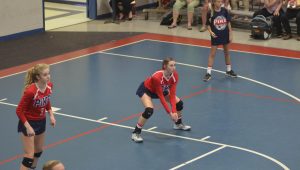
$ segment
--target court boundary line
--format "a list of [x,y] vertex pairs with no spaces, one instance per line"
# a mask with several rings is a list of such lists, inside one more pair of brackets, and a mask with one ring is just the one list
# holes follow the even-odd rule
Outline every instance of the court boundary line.
[[[250,82],[258,84],[268,88],[272,89],[289,97],[299,102],[300,102],[300,99],[297,97],[289,93],[274,86],[258,81],[254,79],[249,78],[239,75],[238,74],[238,78],[239,78],[250,81]],[[122,57],[138,59],[150,61],[163,62],[161,61],[163,60],[150,58],[135,56],[123,54],[112,53],[100,51],[98,53],[100,54],[104,54],[116,56],[120,56]],[[206,67],[189,64],[178,62],[176,62],[177,65],[181,65],[189,67],[197,68],[206,70],[207,69]],[[224,74],[226,72],[215,69],[213,69],[211,70],[219,73]]]
[[149,131],[153,130],[157,128],[157,126],[152,127],[147,129]]
[[221,150],[226,148],[228,146],[221,146],[213,150],[201,155],[190,160],[176,166],[170,169],[171,170],[176,170],[182,167],[192,163],[201,159],[214,153]]

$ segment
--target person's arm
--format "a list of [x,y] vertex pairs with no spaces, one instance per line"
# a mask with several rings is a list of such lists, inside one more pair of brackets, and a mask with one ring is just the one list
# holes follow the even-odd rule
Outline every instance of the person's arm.
[[229,33],[229,41],[232,42],[233,40],[232,27],[230,22],[228,23]]
[[16,112],[17,115],[20,120],[24,125],[26,121],[27,123],[27,120],[25,116],[24,109],[25,108],[29,106],[32,99],[33,99],[34,95],[33,93],[32,95],[32,93],[25,90],[25,91],[17,107]]
[[176,83],[172,85],[171,84],[170,91],[170,101],[172,113],[176,113],[177,112],[176,105],[176,93],[177,83]]
[[210,26],[208,24],[207,28],[210,35],[211,36],[214,38],[218,38],[217,37],[213,31],[212,31]]
[[[50,120],[52,126],[55,127],[56,123],[56,120],[54,114],[52,110],[51,103],[50,99],[49,98],[48,104],[46,106],[46,110],[47,110],[49,114]],[[53,89],[53,84],[51,83],[47,84],[50,86],[51,90]]]
[[[211,37],[212,36],[214,38],[218,37],[214,34],[214,31],[213,33],[210,26],[211,24],[211,20],[210,22],[211,18],[211,15],[210,10],[207,14],[207,19],[206,23],[207,29]],[[212,8],[211,10],[213,10]]]
[[51,123],[51,126],[55,127],[56,123],[56,120],[53,112],[52,109],[50,110],[48,110],[49,115]]
[[277,6],[276,10],[275,10],[273,15],[275,16],[279,16],[281,8],[282,8],[283,2],[284,1],[280,0],[280,4]]
[[30,136],[34,136],[35,134],[34,130],[32,128],[28,122],[25,116],[24,109],[25,108],[29,106],[32,99],[33,99],[34,95],[34,94],[30,92],[25,90],[25,91],[17,107],[16,112],[17,115],[20,120],[24,125],[26,127],[27,135]]
[[160,82],[160,80],[154,77],[152,78],[152,82],[155,88],[155,92],[159,98],[161,103],[165,109],[168,114],[172,113],[171,112],[171,111],[167,103],[163,94],[162,88]]
[[54,128],[56,124],[56,120],[53,112],[51,107],[51,103],[49,99],[48,105],[47,103],[46,109],[48,112],[50,120],[50,123]]
[[227,10],[226,16],[227,14],[226,18],[228,22],[229,36],[229,41],[232,42],[233,38],[232,31],[231,20],[231,16]]
[[176,105],[176,89],[177,83],[173,84],[170,88],[170,93],[169,95],[171,107],[172,110],[170,114],[171,118],[174,122],[177,122],[178,118],[178,115]]
[[274,5],[275,4],[277,0],[265,0],[264,3],[267,8],[268,8]]

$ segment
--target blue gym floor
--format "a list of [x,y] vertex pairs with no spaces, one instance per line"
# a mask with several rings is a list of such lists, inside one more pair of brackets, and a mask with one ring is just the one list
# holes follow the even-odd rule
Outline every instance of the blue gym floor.
[[[222,49],[218,51],[215,62],[211,81],[207,83],[202,81],[205,71],[210,48],[153,40],[143,40],[137,42],[91,54],[87,56],[51,65],[51,79],[54,84],[54,93],[51,99],[52,105],[57,111],[57,126],[53,129],[47,122],[45,150],[40,160],[38,170],[46,160],[61,160],[69,170],[123,169],[130,170],[178,169],[199,170],[277,170],[288,169],[295,170],[300,169],[300,138],[299,134],[300,124],[300,104],[298,96],[300,96],[300,59],[295,59],[234,51],[231,52],[233,70],[242,77],[235,79],[227,78],[224,74],[225,67]],[[192,126],[192,132],[173,131],[172,122],[161,106],[159,101],[155,100],[156,108],[154,114],[144,127],[143,135],[144,143],[138,145],[130,140],[131,133],[139,115],[144,109],[135,92],[138,86],[143,80],[161,67],[161,60],[169,56],[175,58],[177,62],[176,68],[179,74],[179,83],[176,94],[184,100],[184,106],[183,119],[184,123]],[[25,72],[0,78],[0,111],[1,115],[0,126],[1,132],[0,149],[0,169],[7,170],[18,169],[22,156],[23,151],[17,128],[18,119],[15,113],[15,105],[19,102],[22,91]]]

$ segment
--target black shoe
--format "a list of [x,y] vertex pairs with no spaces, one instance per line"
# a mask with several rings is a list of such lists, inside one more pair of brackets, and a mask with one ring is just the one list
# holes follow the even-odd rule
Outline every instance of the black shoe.
[[232,70],[231,71],[227,71],[226,74],[228,76],[235,78],[237,78],[237,74],[233,72],[235,71]]
[[207,75],[206,73],[203,79],[204,82],[208,82],[211,78],[211,76],[208,72]]

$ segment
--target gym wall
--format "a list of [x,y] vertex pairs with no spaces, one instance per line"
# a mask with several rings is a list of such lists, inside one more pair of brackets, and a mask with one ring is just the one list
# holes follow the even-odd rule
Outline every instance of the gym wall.
[[0,5],[0,24],[1,22],[0,31],[0,38],[2,37],[20,33],[18,34],[32,31],[43,31],[44,29],[43,18],[43,1],[41,0],[1,0]]

